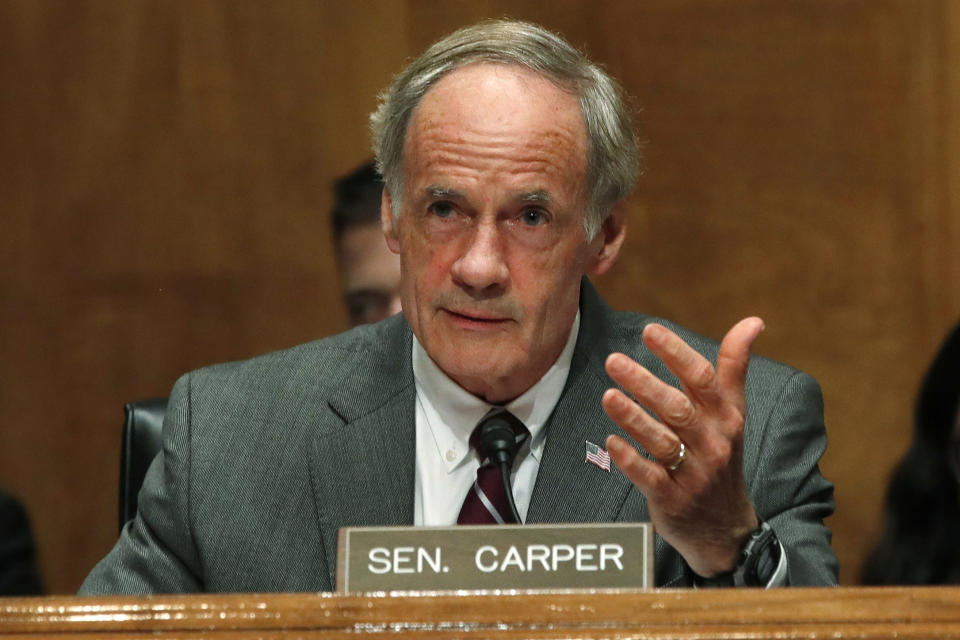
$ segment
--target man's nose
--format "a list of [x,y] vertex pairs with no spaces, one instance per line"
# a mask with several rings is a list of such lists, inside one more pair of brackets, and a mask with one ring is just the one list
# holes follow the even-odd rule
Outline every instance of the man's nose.
[[495,222],[483,222],[477,226],[469,238],[463,254],[454,263],[452,269],[453,278],[460,286],[480,292],[495,289],[505,286],[509,278],[509,270],[505,259],[503,241]]

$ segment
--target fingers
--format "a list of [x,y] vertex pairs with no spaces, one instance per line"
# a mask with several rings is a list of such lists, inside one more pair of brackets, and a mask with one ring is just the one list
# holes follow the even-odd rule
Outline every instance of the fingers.
[[678,378],[686,391],[699,403],[716,405],[725,402],[734,402],[743,396],[751,346],[765,326],[761,318],[751,317],[740,321],[728,332],[721,343],[716,369],[707,359],[692,348],[673,332],[660,325],[647,325],[642,336],[645,344]]
[[606,447],[616,465],[641,491],[647,498],[655,503],[670,498],[666,494],[670,491],[671,477],[665,468],[660,464],[649,460],[640,455],[635,448],[618,436],[612,435],[606,439]]
[[610,388],[603,395],[601,403],[605,411],[611,419],[628,433],[659,461],[671,463],[679,457],[682,443],[676,433],[654,418],[619,390]]
[[705,402],[715,402],[717,398],[717,383],[716,372],[712,364],[703,356],[688,345],[674,333],[663,326],[654,324],[646,326],[642,335],[644,343],[677,377],[687,391]]
[[[764,327],[760,318],[747,318],[736,324],[727,334],[721,344],[716,368],[703,356],[688,345],[676,334],[661,325],[648,325],[643,332],[644,343],[676,375],[682,386],[678,389],[660,379],[626,355],[617,353],[611,354],[606,361],[607,372],[636,402],[619,391],[610,389],[604,396],[602,404],[608,415],[660,461],[676,460],[681,441],[706,454],[719,447],[708,446],[714,437],[736,438],[745,418],[744,390],[750,347]],[[654,419],[637,403],[641,403],[656,415],[663,424]]]
[[608,356],[606,363],[607,374],[635,398],[649,407],[663,420],[673,426],[683,428],[692,422],[695,417],[694,407],[689,398],[681,391],[662,381],[636,362],[624,354],[615,353]]

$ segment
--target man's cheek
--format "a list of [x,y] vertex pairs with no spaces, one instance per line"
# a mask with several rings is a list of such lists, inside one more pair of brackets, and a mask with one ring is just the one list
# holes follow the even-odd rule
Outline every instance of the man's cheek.
[[453,263],[453,259],[444,252],[434,251],[424,262],[421,268],[421,279],[426,287],[434,289],[442,285],[449,277]]

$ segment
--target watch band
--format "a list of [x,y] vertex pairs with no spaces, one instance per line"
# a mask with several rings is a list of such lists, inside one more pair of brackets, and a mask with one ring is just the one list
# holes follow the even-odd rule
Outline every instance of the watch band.
[[761,521],[759,526],[753,530],[739,555],[736,567],[731,571],[706,578],[693,572],[693,582],[696,587],[710,588],[723,587],[740,587],[744,586],[755,587],[766,586],[775,573],[780,559],[781,547],[774,531],[767,522]]

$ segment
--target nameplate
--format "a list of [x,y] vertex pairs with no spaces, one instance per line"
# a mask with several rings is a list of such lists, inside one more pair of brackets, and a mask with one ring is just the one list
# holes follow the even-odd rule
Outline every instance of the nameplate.
[[362,527],[341,529],[338,533],[338,553],[336,587],[338,592],[429,590],[546,589],[587,588],[653,588],[653,529],[649,523],[598,524],[522,525],[431,527]]

